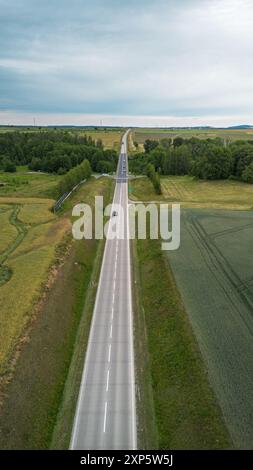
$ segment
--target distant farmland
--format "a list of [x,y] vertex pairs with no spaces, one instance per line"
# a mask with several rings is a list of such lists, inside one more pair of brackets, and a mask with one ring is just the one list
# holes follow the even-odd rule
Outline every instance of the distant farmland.
[[[84,135],[91,136],[95,141],[99,139],[101,140],[105,149],[114,149],[118,151],[120,146],[120,140],[123,133],[123,129],[119,128],[87,127],[88,128],[70,127],[59,127],[55,128],[55,129],[65,131],[71,132],[73,134],[79,134]],[[53,131],[54,127],[28,127],[4,126],[0,127],[0,133],[13,132],[21,132],[30,133],[48,131]]]
[[146,139],[150,139],[159,140],[165,138],[171,138],[180,137],[187,138],[196,137],[201,139],[214,138],[219,137],[223,139],[228,142],[231,142],[237,140],[253,140],[253,129],[135,129],[133,132],[133,140],[139,144],[143,144]]
[[253,319],[252,315],[253,307],[253,262],[252,251],[253,229],[253,212],[244,212],[213,210],[188,209],[183,211],[181,235],[182,239],[180,250],[168,253],[169,261],[206,363],[211,383],[220,403],[224,417],[236,447],[241,448],[252,448],[253,442],[253,403],[252,399],[253,381],[252,367],[253,361]]
[[113,149],[117,151],[119,151],[120,145],[120,141],[123,133],[121,129],[101,129],[97,128],[99,129],[86,130],[86,129],[81,132],[84,134],[90,136],[96,141],[99,139],[101,139],[105,149]]

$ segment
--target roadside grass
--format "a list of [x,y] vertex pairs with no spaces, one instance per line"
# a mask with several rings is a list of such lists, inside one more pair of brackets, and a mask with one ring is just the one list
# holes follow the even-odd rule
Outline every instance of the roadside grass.
[[131,241],[132,270],[132,297],[134,321],[134,341],[135,363],[136,391],[137,424],[137,436],[138,448],[143,449],[158,449],[158,433],[154,405],[154,397],[151,379],[150,356],[148,345],[148,340],[146,323],[145,318],[145,313],[142,302],[142,298],[140,294],[141,290],[140,267],[137,249],[137,244],[135,240]]
[[[158,449],[229,449],[232,445],[223,421],[220,410],[208,382],[207,373],[188,319],[185,311],[171,271],[162,251],[158,240],[137,240],[138,265],[140,280],[140,303],[144,311],[149,359],[143,359],[142,368],[143,373],[142,378],[145,384],[146,391],[152,384],[156,424],[158,431]],[[147,436],[150,430],[146,426],[144,432]],[[148,421],[142,420],[142,427]],[[147,437],[146,441],[152,446],[150,442]],[[156,446],[155,439],[152,445]]]
[[[59,244],[59,238],[54,248],[52,238],[56,232],[54,224],[66,222],[69,226],[69,218],[74,201],[93,201],[96,194],[104,195],[108,203],[111,197],[114,184],[113,180],[103,179],[89,181],[81,186],[73,195],[73,201],[67,200],[60,216],[56,221],[30,228],[26,237],[19,247],[18,256],[13,255],[8,262],[15,274],[6,285],[6,293],[14,276],[20,298],[18,302],[14,297],[10,309],[17,306],[16,319],[11,311],[11,319],[6,319],[8,336],[18,337],[17,327],[23,325],[19,355],[11,381],[4,388],[4,397],[0,413],[0,447],[4,449],[45,449],[50,447],[53,433],[56,426],[52,448],[68,448],[80,382],[87,340],[103,250],[103,241],[90,240],[72,241],[67,227],[62,230],[66,235]],[[52,253],[54,263],[51,270],[54,278],[48,277],[46,265]],[[30,301],[30,314],[21,315],[24,301]],[[30,296],[31,285],[30,278],[31,274],[36,284],[36,297]],[[37,278],[45,273],[44,282],[40,285]],[[8,296],[16,295],[12,289]],[[48,241],[48,247],[44,241],[45,236]],[[18,278],[18,272],[22,272],[22,277]],[[89,306],[84,311],[84,304]],[[48,231],[43,234],[43,228]],[[25,252],[30,246],[30,252]],[[71,363],[74,351],[75,357]],[[38,296],[41,300],[38,305]],[[21,255],[23,248],[25,253]]]
[[152,201],[179,202],[184,208],[188,208],[192,207],[197,208],[217,208],[234,210],[249,210],[253,209],[253,185],[237,181],[221,180],[223,181],[211,181],[199,180],[189,176],[170,176],[168,177],[161,177],[162,196],[156,194],[149,179],[145,177],[132,180],[130,184],[131,190],[129,197],[134,200],[147,201]]
[[0,183],[4,183],[4,186],[0,186],[0,196],[27,197],[54,198],[57,185],[60,180],[61,176],[49,174],[39,173],[25,173],[21,171],[14,174],[10,173],[0,172]]
[[59,406],[57,415],[55,418],[55,424],[49,445],[49,449],[68,449],[70,444],[71,436],[78,398],[82,376],[92,317],[103,254],[104,245],[104,241],[85,240],[83,243],[77,242],[76,247],[79,262],[83,263],[84,254],[86,251],[85,258],[85,278],[80,278],[79,295],[75,299],[75,308],[78,315],[79,324],[76,324],[75,334],[72,344],[73,348],[69,357],[69,365],[65,372],[66,376],[65,386],[59,399]]
[[161,200],[165,199],[163,195],[159,195],[155,193],[153,185],[148,177],[143,177],[130,180],[128,189],[129,195],[129,199],[136,201],[157,201]]
[[92,176],[89,180],[82,184],[80,186],[77,191],[74,191],[70,198],[65,201],[59,213],[62,214],[66,214],[71,215],[72,208],[75,204],[84,203],[91,205],[93,207],[95,200],[95,196],[103,195],[103,191],[106,186],[111,187],[114,181],[110,178],[106,177],[101,177],[96,179]]

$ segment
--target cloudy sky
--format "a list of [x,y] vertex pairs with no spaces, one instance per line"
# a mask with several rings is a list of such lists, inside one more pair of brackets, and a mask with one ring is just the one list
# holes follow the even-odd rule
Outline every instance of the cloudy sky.
[[102,124],[148,125],[197,125],[201,124],[226,125],[237,123],[253,123],[253,66],[252,55],[253,33],[253,0],[71,0],[0,0],[0,124],[15,123],[31,124],[34,116],[37,124],[98,124],[102,118]]

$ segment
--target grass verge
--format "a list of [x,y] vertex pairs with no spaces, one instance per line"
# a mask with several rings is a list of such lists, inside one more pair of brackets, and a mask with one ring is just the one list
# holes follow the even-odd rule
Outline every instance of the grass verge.
[[151,381],[150,356],[148,348],[148,339],[145,318],[145,312],[141,300],[140,291],[141,293],[140,266],[137,251],[137,245],[135,241],[132,241],[131,246],[132,266],[132,278],[134,281],[132,284],[132,297],[134,317],[134,340],[135,362],[136,390],[136,402],[138,418],[137,436],[138,448],[143,449],[158,449],[158,432],[156,424],[153,393]]
[[[155,446],[160,449],[229,449],[232,445],[219,408],[208,380],[207,373],[188,319],[185,311],[170,268],[157,240],[137,240],[137,246],[138,264],[135,269],[139,272],[140,290],[140,308],[144,313],[147,336],[147,346],[144,345],[143,356],[137,366],[139,373],[146,404],[151,403],[150,387],[152,386],[156,424],[158,432],[157,443],[155,439],[155,426],[149,424],[153,419],[146,410],[139,410],[141,432],[145,437],[141,444]],[[138,341],[144,338],[143,332],[139,327]],[[149,349],[145,356],[145,347]]]
[[91,275],[84,304],[82,301],[78,308],[81,313],[79,325],[77,332],[72,358],[69,369],[62,399],[59,409],[50,446],[51,449],[68,449],[70,442],[72,429],[76,408],[80,386],[89,334],[96,294],[98,283],[104,248],[104,241],[101,241],[96,244],[96,254]]

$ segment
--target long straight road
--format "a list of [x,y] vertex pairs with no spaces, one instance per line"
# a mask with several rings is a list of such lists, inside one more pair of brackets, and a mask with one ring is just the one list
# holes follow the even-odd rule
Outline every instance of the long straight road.
[[[136,424],[135,389],[132,313],[130,256],[129,235],[128,205],[127,160],[127,131],[122,138],[112,212],[109,224],[109,230],[113,230],[115,222],[119,224],[124,233],[124,239],[115,238],[106,242],[90,333],[84,367],[71,441],[71,449],[88,449],[92,450],[101,449],[136,449]],[[122,207],[123,213],[116,208],[116,203]],[[117,211],[117,215],[113,215],[113,211]]]

